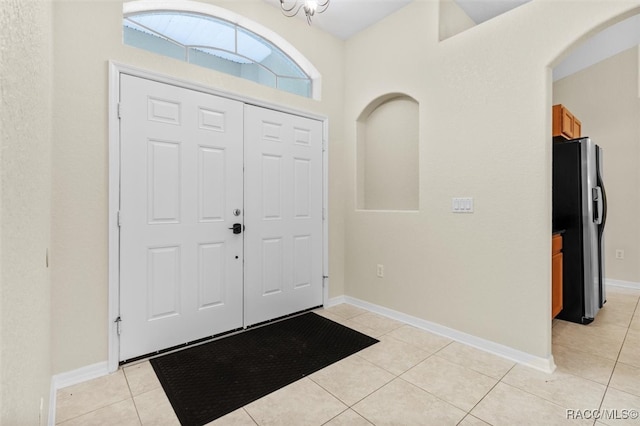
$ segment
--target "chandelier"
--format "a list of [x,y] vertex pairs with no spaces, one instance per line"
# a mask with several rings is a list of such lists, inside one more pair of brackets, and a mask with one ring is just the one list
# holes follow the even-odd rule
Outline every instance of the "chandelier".
[[292,17],[298,14],[301,9],[304,10],[308,24],[311,25],[312,18],[316,12],[319,13],[323,13],[329,7],[330,0],[294,0],[292,5],[290,7],[285,4],[285,0],[280,0],[281,9],[284,15],[288,17]]

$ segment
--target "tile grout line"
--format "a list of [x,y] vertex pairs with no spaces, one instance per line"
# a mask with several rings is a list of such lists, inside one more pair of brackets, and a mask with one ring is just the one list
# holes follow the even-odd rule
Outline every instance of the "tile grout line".
[[137,405],[133,396],[133,391],[132,393],[130,382],[129,384],[129,379],[126,373],[125,368],[126,367],[122,367],[122,373],[125,379],[125,381],[127,385],[128,391],[129,389],[130,398],[134,406],[135,412],[136,410],[136,415],[138,419],[140,425],[144,425],[143,424]]
[[[392,381],[399,379],[404,381],[409,384],[414,386],[441,401],[466,413],[458,424],[460,424],[464,419],[470,415],[474,417],[471,412],[501,381],[517,364],[517,363],[510,367],[496,382],[487,392],[472,408],[467,411],[436,395],[423,388],[405,380],[402,376],[416,367],[423,362],[432,357],[435,356],[456,365],[482,375],[491,379],[496,380],[496,378],[483,372],[477,371],[466,366],[436,355],[455,342],[452,340],[441,347],[432,352],[426,357],[405,371],[397,375],[378,365],[369,360],[365,360],[378,367],[396,376]],[[403,325],[388,331],[375,338],[379,338],[385,336],[419,349],[426,351],[426,349],[413,343],[398,339],[389,334],[403,326]],[[359,400],[359,401],[349,407],[351,410],[354,405],[370,396],[370,395],[392,382],[387,383]],[[356,411],[356,413],[371,423],[371,421]],[[487,421],[481,420],[486,423]]]
[[598,355],[594,355],[587,352],[564,345],[557,345],[562,346],[569,349],[589,355],[596,358],[600,358],[602,360],[614,363],[611,373],[609,373],[609,378],[606,384],[593,379],[588,377],[584,377],[580,375],[576,374],[572,372],[562,372],[565,374],[599,385],[607,387],[616,365],[617,361],[610,358],[606,358]]
[[[87,411],[64,420],[65,421],[59,422],[54,419],[54,423],[56,426],[60,425],[64,426],[64,424],[70,421],[95,412],[122,402],[132,398],[128,383],[125,376],[123,371],[122,373],[124,377],[127,384],[127,388],[129,391],[129,398],[125,398],[117,400],[105,405],[103,405],[89,411]],[[73,387],[73,386],[70,386],[66,388],[59,389],[58,392],[62,391],[63,389],[67,389]],[[74,385],[75,386],[80,385],[84,383],[89,383],[90,382],[85,382]],[[59,405],[60,398],[57,398],[57,405]],[[56,418],[60,410],[55,410],[57,411]],[[107,377],[106,375],[102,377]],[[117,373],[112,374],[118,374]]]
[[[343,411],[335,417],[337,417],[348,410],[352,410],[358,415],[370,423],[375,426],[373,422],[362,414],[355,410],[353,407],[373,394],[388,385],[392,382],[399,379],[415,387],[437,399],[453,407],[460,409],[460,408],[432,393],[412,383],[405,380],[401,376],[411,370],[443,349],[453,343],[453,341],[451,341],[431,353],[411,367],[399,374],[394,373],[383,367],[363,357],[357,353],[355,354],[365,361],[378,368],[391,374],[394,378],[374,390],[354,403],[347,406],[347,409]],[[426,352],[429,352],[422,347],[409,342],[395,338],[389,334],[398,329],[406,325],[407,324],[402,324],[397,327],[387,331],[374,338],[379,339],[384,336]],[[340,401],[346,405],[347,404],[331,392],[323,387],[321,384],[313,381],[319,386]],[[351,319],[364,314],[369,312],[365,312],[352,317]],[[464,419],[468,413],[464,410],[460,410],[465,412]],[[371,328],[363,324],[359,324],[369,328]],[[323,423],[326,424],[333,419],[328,420],[330,421]],[[377,331],[372,328],[371,327],[372,331]]]
[[[446,348],[456,342],[452,340],[432,353],[426,358],[407,370],[396,377],[418,388],[441,401],[466,413],[461,420],[457,423],[459,425],[467,416],[471,415],[471,412],[479,402],[486,397],[501,380],[502,378],[498,379],[496,382],[478,402],[469,410],[465,410],[435,394],[413,383],[408,381],[401,376],[412,370],[423,362],[432,357],[437,357],[453,364],[495,380],[495,378],[483,373],[467,367],[463,365],[440,356],[437,355]],[[513,368],[516,366],[514,365],[501,377],[503,377]]]
[[133,398],[124,398],[126,399],[119,400],[92,410],[91,411],[83,412],[83,413],[73,417],[67,419],[62,422],[57,422],[56,421],[55,426],[63,426],[67,423],[71,421],[87,415],[117,404],[118,404]]
[[352,404],[348,404],[332,392],[324,387],[323,385],[315,381],[311,376],[307,376],[310,380],[316,384],[335,398],[346,406],[347,406],[347,409],[352,409],[356,405],[362,401],[387,385],[399,377],[393,373],[362,357],[356,353],[350,356],[356,355],[364,361],[381,370],[390,374],[395,377],[387,382],[386,382],[369,393]]
[[[629,330],[631,330],[631,325],[640,304],[640,297],[636,302],[632,315],[623,339],[615,361],[614,366],[609,376],[609,379],[606,386],[604,394],[602,396],[598,409],[601,410],[605,399],[611,385],[611,381],[618,365],[620,363],[619,359],[623,349],[629,333]],[[598,419],[595,419],[593,424],[595,425]]]
[[402,380],[409,385],[414,387],[424,392],[438,400],[456,409],[465,413],[465,417],[464,415],[461,421],[471,412],[461,408],[457,405],[425,389],[420,386],[409,381],[399,376],[396,379]]
[[[619,362],[619,358],[623,348],[629,332],[632,323],[639,304],[640,304],[640,297],[636,302],[630,321],[626,328],[625,334],[623,338],[615,360],[614,360],[614,365],[609,376],[605,389],[599,403],[598,410],[602,410],[602,406],[609,390],[612,378],[617,366]],[[596,383],[601,384],[593,380],[579,376],[575,376],[592,381]],[[594,418],[593,425],[599,420]],[[576,350],[576,349],[566,346],[572,350]],[[606,359],[608,358],[600,357]]]
[[[245,409],[245,408],[248,404],[240,408],[249,416],[249,418],[256,424],[254,425],[259,426],[259,424],[255,418],[250,414],[248,410]],[[220,418],[222,418],[221,416]]]
[[503,383],[502,379],[519,364],[516,363],[503,374],[497,381],[485,394],[482,398],[480,398],[472,408],[468,410],[467,414],[461,420],[458,424],[459,426],[466,417],[471,416],[477,418],[486,423],[489,422],[485,420],[470,413],[496,388],[499,383]]
[[[347,408],[342,411],[331,418],[325,422],[324,422],[319,426],[324,426],[328,424],[332,421],[346,412],[351,408],[347,406]],[[326,392],[326,389],[325,390]]]
[[[566,407],[546,398],[535,394],[530,391],[526,390],[514,385],[504,382],[503,383],[501,379],[498,383],[502,383],[504,385],[522,392],[532,396],[545,402],[553,405],[562,409],[567,410],[567,408]],[[605,385],[599,384],[603,386]],[[577,377],[579,376],[574,376]]]

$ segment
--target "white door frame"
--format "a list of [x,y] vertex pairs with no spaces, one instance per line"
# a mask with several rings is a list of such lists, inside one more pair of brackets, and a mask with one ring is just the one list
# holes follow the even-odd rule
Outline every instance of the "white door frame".
[[323,256],[322,264],[323,274],[323,304],[327,303],[329,285],[328,272],[328,117],[258,100],[245,96],[216,89],[170,76],[111,61],[109,61],[109,104],[108,108],[109,156],[108,251],[108,280],[109,284],[108,299],[108,367],[109,372],[117,371],[119,364],[119,349],[118,326],[117,320],[120,314],[119,295],[119,248],[120,244],[118,220],[118,212],[120,204],[120,125],[118,115],[120,87],[120,74],[126,74],[146,79],[231,99],[248,104],[259,106],[282,112],[322,121],[323,125]]

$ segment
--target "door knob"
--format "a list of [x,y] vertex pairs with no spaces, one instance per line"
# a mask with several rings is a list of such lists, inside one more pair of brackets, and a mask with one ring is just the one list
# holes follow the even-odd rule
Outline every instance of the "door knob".
[[233,230],[233,234],[240,234],[242,231],[242,224],[240,223],[235,223],[231,228],[227,228]]

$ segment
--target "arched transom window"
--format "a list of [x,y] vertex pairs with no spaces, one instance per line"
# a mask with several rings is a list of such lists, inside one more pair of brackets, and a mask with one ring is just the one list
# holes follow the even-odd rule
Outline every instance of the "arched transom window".
[[[260,26],[223,9],[209,6],[208,14],[198,10],[138,10],[129,3],[125,3],[123,22],[124,43],[128,45],[251,80],[264,85],[303,96],[317,98],[319,93],[315,84],[319,83],[318,72],[298,52],[276,35]],[[246,27],[251,26],[272,36],[270,40]],[[196,9],[202,9],[203,5],[195,2],[185,2],[181,4],[197,4]],[[223,12],[218,14],[224,16],[213,16],[211,12]],[[240,25],[238,21],[251,24],[246,26]],[[307,69],[303,68],[299,62],[303,62]],[[292,56],[298,57],[301,61],[294,60]]]

